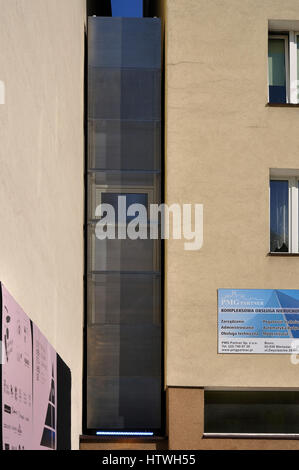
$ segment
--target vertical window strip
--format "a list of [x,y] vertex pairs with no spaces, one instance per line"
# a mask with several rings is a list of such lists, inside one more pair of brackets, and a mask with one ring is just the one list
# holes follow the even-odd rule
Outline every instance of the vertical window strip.
[[[299,253],[299,177],[295,176],[286,179],[276,178],[271,178],[270,185],[270,237],[271,241],[270,251],[273,252],[286,251],[281,247],[285,244],[288,248],[288,253]],[[288,184],[288,196],[286,199],[286,184]]]
[[270,35],[268,43],[268,71],[269,93],[269,103],[285,103],[289,102],[289,72],[288,49],[288,36],[284,35]]
[[297,95],[298,95],[297,86],[298,81],[297,64],[297,35],[294,31],[290,31],[289,34],[289,51],[290,59],[289,57],[290,67],[290,103],[295,104],[299,103],[298,102]]

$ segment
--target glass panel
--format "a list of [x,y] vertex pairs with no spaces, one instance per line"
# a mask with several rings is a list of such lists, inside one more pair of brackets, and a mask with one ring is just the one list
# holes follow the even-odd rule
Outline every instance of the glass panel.
[[124,240],[118,239],[113,240],[111,239],[99,240],[95,234],[95,228],[92,224],[88,229],[89,256],[88,263],[89,271],[109,271],[158,272],[160,269],[160,240],[150,240],[148,233],[148,240],[131,240],[128,238]]
[[[137,67],[157,69],[161,69],[161,35],[160,31],[161,27],[160,19],[156,18],[138,20],[131,18],[123,22],[123,41],[122,54],[123,58],[122,67]],[[149,42],[149,36],[151,39]]]
[[299,433],[299,392],[294,392],[268,391],[264,392],[258,391],[205,391],[204,432],[210,433]]
[[[94,232],[100,216],[95,215],[96,209],[101,203],[112,204],[118,217],[118,196],[126,196],[126,209],[133,203],[139,203],[148,209],[150,203],[161,203],[161,24],[159,19],[124,19],[96,17],[89,19],[88,96],[88,208],[87,239],[88,257],[87,294],[87,428],[99,430],[161,430],[162,371],[161,367],[162,349],[161,326],[161,240],[150,240],[148,223],[145,224],[147,240],[114,239],[99,240]],[[134,218],[126,215],[123,222],[113,221],[109,227],[118,234],[121,229],[126,237],[127,225]]]
[[[89,18],[90,36],[88,55],[89,65],[94,67],[153,68],[161,68],[160,25],[160,20],[130,18],[124,21],[120,18]],[[98,27],[92,28],[94,22]],[[150,34],[152,40],[148,40]]]
[[160,122],[142,121],[97,120],[93,121],[89,121],[89,167],[93,169],[122,170],[159,170],[161,167],[161,126]]
[[274,39],[270,38],[268,45],[268,65],[269,87],[269,101],[275,103],[286,103],[286,75],[285,52],[285,39]]
[[88,70],[88,117],[96,119],[121,119],[121,104],[122,88],[121,84],[122,76],[122,70],[119,68],[110,69],[90,67],[89,65]]
[[88,377],[87,384],[88,400],[87,424],[88,428],[95,429],[129,429],[134,430],[142,429],[159,430],[161,426],[161,377],[122,377],[118,376],[112,377],[103,377],[105,376]]
[[158,274],[130,274],[116,273],[114,274],[102,274],[89,276],[88,306],[88,324],[124,324],[161,325],[161,276]]
[[159,376],[161,372],[160,360],[161,356],[160,346],[161,342],[161,327],[153,325],[101,325],[97,326],[88,327],[88,336],[87,340],[88,348],[88,357],[87,370],[88,376],[115,376],[118,374],[121,376]]
[[89,74],[88,113],[88,117],[92,119],[115,119],[138,120],[161,120],[161,72],[158,70],[154,71],[146,69],[132,69],[89,67],[88,74]]
[[289,237],[288,233],[289,219],[288,199],[289,201],[288,190],[288,181],[271,180],[270,185],[270,252],[289,252]]
[[94,67],[121,67],[122,59],[122,18],[109,18],[89,17],[88,20],[89,31],[88,52],[88,65]]

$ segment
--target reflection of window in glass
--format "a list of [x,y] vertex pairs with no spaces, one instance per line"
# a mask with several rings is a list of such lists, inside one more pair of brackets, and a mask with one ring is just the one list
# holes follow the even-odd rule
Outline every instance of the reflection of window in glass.
[[275,37],[269,36],[268,53],[268,65],[269,87],[269,103],[286,103],[287,101],[286,69],[287,49],[287,38],[281,36]]
[[270,234],[270,246],[271,252],[288,252],[289,248],[288,225],[289,225],[288,210],[288,181],[271,180],[270,185]]
[[[145,194],[127,193],[115,193],[103,192],[101,196],[102,204],[110,204],[114,208],[115,212],[115,216],[116,222],[118,219],[118,198],[122,196],[122,197],[126,197],[126,213],[129,207],[134,204],[139,204],[144,206],[147,211],[148,209],[148,195],[144,193]],[[128,223],[136,217],[127,215],[126,219]]]

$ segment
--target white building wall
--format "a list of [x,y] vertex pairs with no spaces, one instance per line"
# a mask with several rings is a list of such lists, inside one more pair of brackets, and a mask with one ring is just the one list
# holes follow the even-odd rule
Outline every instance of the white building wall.
[[82,348],[83,326],[83,256],[84,158],[83,121],[84,99],[84,48],[85,0],[0,0],[0,79],[5,83],[5,104],[0,104],[0,278],[18,302],[46,336],[71,369],[72,375],[72,448],[78,448],[81,430],[82,402]]

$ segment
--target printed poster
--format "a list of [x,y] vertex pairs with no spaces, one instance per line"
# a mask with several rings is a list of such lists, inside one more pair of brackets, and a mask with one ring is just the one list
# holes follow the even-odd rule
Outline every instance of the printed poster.
[[299,354],[299,290],[267,290],[253,289],[249,290],[233,289],[218,289],[218,353],[223,354]]
[[57,387],[57,360],[56,352],[41,332],[32,322],[2,284],[2,338],[4,349],[4,362],[2,366],[2,416],[3,450],[55,450],[57,439],[56,426],[57,418],[56,407]]
[[2,424],[3,446],[3,450],[25,450],[30,448],[32,433],[33,416],[32,393],[32,336],[30,320],[20,307],[9,294],[7,290],[2,286],[2,338],[4,349],[4,363],[2,367]]

